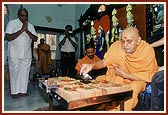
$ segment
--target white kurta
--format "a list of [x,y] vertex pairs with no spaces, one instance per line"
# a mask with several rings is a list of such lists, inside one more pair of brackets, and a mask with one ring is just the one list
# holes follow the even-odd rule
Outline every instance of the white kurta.
[[[15,40],[10,41],[8,44],[8,52],[9,62],[10,78],[11,90],[11,94],[26,93],[27,93],[27,88],[29,75],[31,64],[32,57],[31,48],[31,44],[32,40],[25,31],[22,34],[18,36]],[[6,29],[6,33],[11,34],[16,32],[20,30],[21,30],[23,23],[18,19],[16,19],[9,22]],[[33,26],[29,22],[28,25],[28,30],[33,34],[37,36],[36,32]]]
[[[61,45],[61,51],[64,52],[75,52],[75,49],[71,42],[70,42],[67,38],[64,44],[65,45]],[[59,38],[59,43],[62,41],[65,36],[66,35],[61,35]],[[75,37],[71,37],[72,41],[76,43],[77,43]]]

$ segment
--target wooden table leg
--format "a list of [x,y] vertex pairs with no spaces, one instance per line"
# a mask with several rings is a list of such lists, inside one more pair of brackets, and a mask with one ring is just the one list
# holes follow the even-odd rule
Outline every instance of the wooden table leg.
[[120,111],[124,111],[124,99],[122,100],[120,100]]
[[48,93],[49,97],[49,111],[53,111],[53,97],[49,94]]

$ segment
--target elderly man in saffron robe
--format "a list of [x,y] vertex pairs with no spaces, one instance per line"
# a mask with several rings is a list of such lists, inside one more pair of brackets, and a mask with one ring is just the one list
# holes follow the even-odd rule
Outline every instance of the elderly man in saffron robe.
[[93,64],[83,64],[80,73],[87,73],[91,70],[95,68],[101,68],[107,66],[108,70],[107,71],[106,76],[97,77],[97,80],[106,80],[117,83],[122,84],[128,84],[132,87],[133,93],[132,98],[125,101],[124,106],[126,111],[131,111],[136,105],[138,101],[138,94],[144,90],[145,90],[146,84],[151,81],[152,77],[158,70],[158,66],[156,61],[155,54],[153,49],[146,41],[142,40],[141,41],[141,36],[139,34],[139,30],[135,27],[128,27],[122,32],[121,36],[121,40],[117,41],[111,45],[109,49],[106,53],[103,60]]

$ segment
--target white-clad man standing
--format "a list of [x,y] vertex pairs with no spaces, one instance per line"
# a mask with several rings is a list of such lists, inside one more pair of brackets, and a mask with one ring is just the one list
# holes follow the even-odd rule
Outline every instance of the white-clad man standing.
[[10,73],[10,77],[11,93],[13,99],[16,99],[22,96],[23,97],[28,96],[27,90],[29,75],[31,65],[32,57],[32,53],[31,46],[32,40],[36,42],[38,38],[36,34],[36,32],[33,26],[33,25],[28,22],[28,12],[25,8],[21,7],[18,11],[18,18],[13,20],[9,22],[6,29],[6,33],[5,38],[9,41],[8,48],[9,69]]

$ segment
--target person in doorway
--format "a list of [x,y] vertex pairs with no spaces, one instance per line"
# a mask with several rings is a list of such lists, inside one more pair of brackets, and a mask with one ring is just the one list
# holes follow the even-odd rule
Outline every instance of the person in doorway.
[[75,60],[75,52],[77,47],[77,43],[72,31],[73,29],[71,25],[66,25],[65,27],[65,31],[63,36],[62,34],[59,38],[59,42],[61,47],[61,66],[62,76],[75,77],[76,73],[75,68],[76,61]]
[[[95,68],[101,68],[107,66],[107,71],[106,76],[97,77],[96,80],[106,80],[120,84],[128,84],[132,87],[133,93],[132,98],[127,100],[124,104],[125,110],[127,111],[131,111],[136,105],[138,101],[138,94],[144,90],[145,90],[146,84],[152,80],[152,76],[158,71],[158,67],[157,62],[155,56],[154,49],[145,41],[141,40],[141,36],[139,34],[139,30],[135,27],[128,27],[123,30],[123,31],[121,35],[121,40],[117,41],[111,45],[109,49],[106,53],[103,60],[100,61],[96,63],[90,64],[83,64],[81,68],[81,73],[79,74],[85,74],[89,72],[91,70]],[[119,108],[118,106],[117,109]]]
[[17,14],[18,18],[11,21],[7,24],[7,26],[5,34],[5,40],[6,38],[9,42],[8,43],[8,57],[10,76],[10,80],[11,94],[13,99],[17,99],[22,96],[28,96],[27,90],[29,78],[29,73],[30,71],[32,58],[31,47],[32,40],[36,42],[38,38],[37,35],[37,34],[32,24],[28,22],[28,12],[26,8],[20,7]]
[[38,52],[37,50],[38,56],[38,73],[43,74],[49,74],[50,71],[49,66],[50,66],[52,62],[51,61],[51,54],[50,45],[46,44],[44,39],[42,39],[44,38],[40,39],[40,44],[38,46]]

